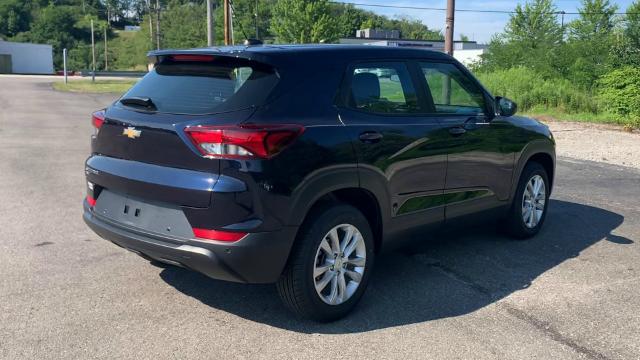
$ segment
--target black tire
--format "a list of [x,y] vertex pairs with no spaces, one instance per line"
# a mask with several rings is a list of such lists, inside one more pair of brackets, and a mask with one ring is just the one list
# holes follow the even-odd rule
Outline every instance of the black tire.
[[[343,317],[350,312],[362,296],[367,286],[374,262],[374,247],[373,234],[366,218],[354,207],[342,204],[336,204],[311,212],[301,228],[290,256],[287,265],[277,283],[278,292],[285,305],[299,317],[322,322],[333,321]],[[355,226],[362,236],[366,249],[366,259],[362,279],[354,293],[345,301],[337,305],[330,305],[323,301],[316,291],[313,273],[317,252],[321,242],[332,228],[342,224],[349,224]]]
[[[536,162],[530,162],[524,168],[518,183],[518,186],[507,217],[504,229],[509,235],[517,239],[527,239],[532,237],[538,233],[543,226],[547,213],[549,202],[549,197],[550,191],[548,175],[544,167],[540,164]],[[545,187],[545,199],[542,216],[535,227],[528,227],[525,223],[522,212],[523,196],[527,185],[532,178],[538,175],[543,179]]]

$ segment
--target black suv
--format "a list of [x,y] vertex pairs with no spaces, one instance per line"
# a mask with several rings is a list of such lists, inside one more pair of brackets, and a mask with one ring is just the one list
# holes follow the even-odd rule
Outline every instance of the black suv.
[[155,68],[110,107],[93,114],[92,154],[85,163],[88,192],[84,206],[84,220],[97,234],[152,261],[189,268],[216,279],[247,283],[275,283],[286,306],[301,316],[322,321],[337,319],[352,309],[366,289],[376,255],[411,239],[422,241],[441,225],[496,217],[514,237],[525,238],[538,233],[544,221],[555,170],[555,144],[549,129],[535,120],[513,116],[517,105],[504,98],[494,97],[458,62],[446,54],[423,50],[367,46],[301,45],[297,46],[258,46],[157,51],[148,54]]

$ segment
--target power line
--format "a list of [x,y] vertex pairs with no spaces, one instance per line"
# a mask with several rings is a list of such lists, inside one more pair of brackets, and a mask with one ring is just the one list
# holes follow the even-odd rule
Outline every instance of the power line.
[[[377,4],[373,4],[339,1],[330,1],[331,3],[348,5],[368,7],[387,8],[398,9],[421,10],[442,11],[446,11],[446,8],[431,7],[411,6]],[[513,14],[517,12],[514,10],[494,10],[472,9],[456,9],[456,12],[492,13]],[[580,12],[576,11],[572,12],[566,11],[555,11],[550,14],[562,15],[560,14],[571,15],[576,15],[587,14],[591,15],[608,14],[607,12]],[[638,12],[615,12],[611,15],[640,15]]]

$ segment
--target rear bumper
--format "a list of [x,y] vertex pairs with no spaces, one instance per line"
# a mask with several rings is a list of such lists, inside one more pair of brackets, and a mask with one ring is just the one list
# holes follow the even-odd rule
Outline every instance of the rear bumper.
[[118,223],[113,222],[93,212],[85,200],[84,205],[84,220],[91,229],[103,238],[147,258],[184,267],[201,273],[215,279],[245,283],[271,283],[276,281],[284,268],[294,241],[297,227],[286,227],[279,231],[258,233],[253,233],[236,242],[228,243],[216,241],[203,241],[195,239],[178,239],[147,232]]

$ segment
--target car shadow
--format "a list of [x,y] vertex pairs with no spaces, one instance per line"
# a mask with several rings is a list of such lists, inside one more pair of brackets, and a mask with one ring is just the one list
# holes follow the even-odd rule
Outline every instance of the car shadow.
[[169,285],[213,308],[229,312],[246,319],[293,331],[307,333],[356,333],[462,315],[475,311],[529,286],[540,275],[567,260],[578,256],[582,251],[603,239],[618,245],[633,244],[632,240],[611,234],[624,220],[623,216],[600,208],[564,201],[552,200],[544,228],[535,238],[525,241],[515,241],[497,233],[494,226],[475,227],[471,230],[443,233],[439,235],[437,240],[414,246],[408,250],[384,254],[377,261],[369,287],[360,303],[350,315],[340,321],[324,324],[297,319],[284,308],[273,285],[244,285],[213,280],[194,272],[175,267],[165,267],[159,276]]

